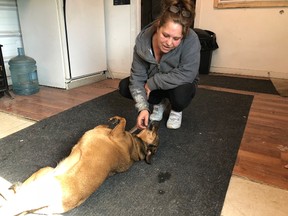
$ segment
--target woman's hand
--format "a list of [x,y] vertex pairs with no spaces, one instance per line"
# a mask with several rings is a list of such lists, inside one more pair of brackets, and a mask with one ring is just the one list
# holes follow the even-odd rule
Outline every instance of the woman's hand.
[[149,111],[147,110],[142,110],[139,114],[137,118],[137,128],[142,130],[144,129],[148,126],[149,118]]

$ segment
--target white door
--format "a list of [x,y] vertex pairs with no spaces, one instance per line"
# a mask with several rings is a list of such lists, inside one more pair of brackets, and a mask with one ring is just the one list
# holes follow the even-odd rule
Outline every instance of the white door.
[[104,71],[107,69],[106,56],[105,28],[104,17],[104,0],[66,0],[65,10],[66,18],[67,37],[68,45],[68,50],[70,62],[70,71],[72,79],[82,77]]

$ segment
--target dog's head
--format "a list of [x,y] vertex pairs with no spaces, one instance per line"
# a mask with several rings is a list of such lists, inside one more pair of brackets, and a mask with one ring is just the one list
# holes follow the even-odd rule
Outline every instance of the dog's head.
[[151,158],[156,152],[159,145],[159,135],[158,137],[159,122],[153,121],[152,121],[147,128],[138,133],[136,136],[141,139],[143,143],[142,148],[141,148],[145,156],[145,161],[150,164],[151,162]]

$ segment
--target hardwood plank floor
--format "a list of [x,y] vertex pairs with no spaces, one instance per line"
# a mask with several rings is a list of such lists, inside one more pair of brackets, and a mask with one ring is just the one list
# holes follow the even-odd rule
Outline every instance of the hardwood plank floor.
[[37,93],[29,96],[15,95],[11,92],[14,98],[13,100],[6,96],[0,99],[0,111],[17,115],[30,119],[38,121],[46,118],[68,109],[87,101],[116,90],[118,87],[119,80],[108,79],[103,81],[80,87],[69,90],[66,90],[41,86],[40,87],[40,91]]
[[200,88],[204,88],[212,90],[223,91],[242,94],[253,95],[254,97],[250,110],[246,126],[238,154],[237,160],[232,174],[247,178],[253,181],[270,185],[283,189],[288,190],[288,168],[286,168],[288,164],[288,98],[277,95],[264,94],[252,92],[248,92],[209,86],[200,86]]
[[255,95],[250,111],[248,120],[243,138],[241,144],[236,164],[234,168],[234,174],[247,177],[249,179],[276,186],[280,188],[288,190],[288,169],[284,167],[288,164],[288,98],[274,96],[274,97],[263,95]]
[[[244,177],[257,182],[263,183],[288,190],[288,169],[284,167],[288,164],[288,98],[283,97],[276,95],[263,94],[223,88],[207,86],[199,86],[199,88],[204,88],[217,91],[223,91],[240,94],[253,95],[254,99],[251,108],[243,137],[234,169],[234,174],[240,176]],[[116,90],[118,86],[119,80],[115,79],[109,79],[100,82],[69,90],[65,90],[45,87],[40,87],[40,92],[34,95],[26,96],[21,96],[15,95],[13,100],[6,96],[0,99],[0,111],[21,116],[30,119],[38,121],[46,118],[68,109],[79,104],[110,92]]]

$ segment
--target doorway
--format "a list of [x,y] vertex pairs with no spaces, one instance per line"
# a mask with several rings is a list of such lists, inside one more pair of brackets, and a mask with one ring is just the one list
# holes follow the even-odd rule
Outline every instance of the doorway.
[[150,23],[154,21],[160,14],[161,10],[161,4],[162,0],[142,0],[141,3],[141,29],[142,29]]

